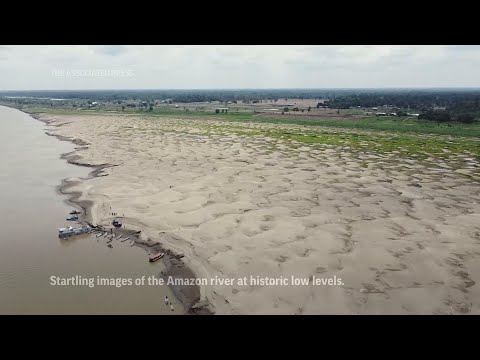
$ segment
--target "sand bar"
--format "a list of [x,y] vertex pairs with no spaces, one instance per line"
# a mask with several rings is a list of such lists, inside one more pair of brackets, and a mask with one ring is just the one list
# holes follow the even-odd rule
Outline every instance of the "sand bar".
[[[343,286],[254,286],[222,285],[200,286],[196,294],[189,296],[216,314],[480,314],[480,186],[474,177],[478,175],[478,164],[470,158],[471,169],[462,171],[456,163],[404,159],[395,154],[360,154],[345,148],[289,142],[267,137],[246,135],[226,129],[224,123],[213,120],[185,120],[114,115],[43,115],[39,117],[48,123],[47,133],[77,142],[78,148],[64,158],[79,165],[100,167],[96,177],[70,184],[66,190],[88,208],[88,218],[93,224],[107,226],[112,220],[111,210],[115,209],[128,229],[139,230],[145,247],[150,242],[169,253],[169,273],[184,269],[199,278],[280,277],[334,277],[343,279]],[[277,125],[259,124],[234,124],[246,131]]]

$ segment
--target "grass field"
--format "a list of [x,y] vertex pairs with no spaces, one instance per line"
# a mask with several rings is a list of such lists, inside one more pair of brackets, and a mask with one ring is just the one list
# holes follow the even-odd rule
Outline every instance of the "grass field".
[[252,112],[234,112],[216,114],[209,111],[184,111],[181,109],[155,108],[153,112],[133,110],[120,111],[104,109],[84,110],[78,111],[68,108],[27,107],[24,109],[33,112],[42,112],[63,114],[82,113],[87,113],[91,114],[108,112],[109,113],[128,114],[140,116],[159,117],[163,116],[185,118],[206,118],[238,122],[270,123],[277,124],[293,124],[307,126],[316,126],[352,129],[374,130],[390,132],[421,134],[430,134],[445,135],[467,137],[480,137],[480,122],[472,124],[451,123],[447,124],[438,124],[433,122],[417,120],[412,118],[382,117],[366,117],[358,119],[346,119],[336,120],[325,118],[314,119],[310,118],[295,117],[295,115],[278,115],[278,117],[255,114]]
[[[347,147],[361,151],[371,151],[379,153],[387,153],[396,151],[402,156],[411,157],[426,158],[432,155],[443,158],[453,155],[468,154],[480,157],[480,123],[468,124],[451,123],[447,124],[440,124],[417,120],[412,118],[406,119],[391,117],[368,117],[356,119],[318,119],[295,117],[295,115],[262,115],[245,112],[233,112],[216,114],[209,111],[185,111],[181,109],[156,108],[152,111],[141,111],[134,109],[120,111],[101,109],[78,110],[67,108],[30,107],[22,109],[29,112],[38,113],[43,112],[53,114],[85,114],[137,116],[154,119],[163,117],[171,119],[198,120],[205,120],[205,125],[194,123],[189,124],[207,134],[234,134],[242,136],[262,136],[279,139],[286,141],[310,144],[322,144]],[[282,124],[302,126],[293,129],[289,127],[278,127]],[[277,124],[272,128],[267,124]]]
[[449,124],[439,124],[426,121],[421,121],[414,119],[404,119],[392,117],[368,117],[359,119],[329,120],[317,120],[297,118],[290,115],[274,118],[255,116],[251,115],[250,118],[235,119],[233,114],[231,121],[246,121],[281,124],[294,124],[308,126],[321,126],[341,128],[352,129],[377,130],[381,131],[422,134],[432,134],[471,137],[480,137],[480,123],[470,124],[451,123]]

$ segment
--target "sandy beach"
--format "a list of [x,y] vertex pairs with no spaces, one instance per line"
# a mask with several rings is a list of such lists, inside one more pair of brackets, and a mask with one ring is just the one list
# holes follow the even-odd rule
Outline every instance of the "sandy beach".
[[[168,269],[171,274],[181,267],[197,278],[283,277],[320,278],[342,278],[343,286],[306,286],[214,285],[199,286],[189,307],[199,301],[215,314],[480,314],[480,183],[449,163],[433,159],[423,163],[402,158],[395,154],[363,154],[329,145],[288,142],[273,138],[244,134],[260,128],[281,126],[269,124],[235,124],[235,131],[230,131],[225,123],[207,118],[199,120],[113,115],[40,115],[48,133],[76,142],[77,149],[64,157],[72,163],[100,168],[95,177],[66,184],[64,191],[76,196],[76,201],[86,208],[88,220],[96,225],[108,226],[114,218],[110,212],[115,211],[129,230],[141,230],[141,240],[178,255]],[[475,167],[476,161],[465,156],[465,162]],[[280,125],[294,130],[302,127],[294,125]]]

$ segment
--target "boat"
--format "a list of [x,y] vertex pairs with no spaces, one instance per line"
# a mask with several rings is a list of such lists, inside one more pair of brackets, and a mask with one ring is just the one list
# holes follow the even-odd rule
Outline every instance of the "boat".
[[65,238],[76,235],[85,234],[87,233],[92,229],[88,226],[83,226],[78,228],[74,228],[70,226],[71,227],[65,228],[59,228],[59,231],[58,236],[61,238]]
[[158,253],[150,256],[149,258],[149,262],[154,262],[162,258],[165,254],[163,251],[162,253]]
[[117,228],[121,228],[122,226],[122,224],[120,220],[116,219],[115,218],[112,222],[112,225]]
[[97,238],[103,235],[104,234],[100,233],[96,235]]
[[130,237],[125,238],[122,240],[120,241],[122,242],[126,241],[131,237],[129,236]]
[[68,214],[75,215],[82,213],[76,210],[73,210]]
[[107,242],[108,243],[109,243],[113,240],[113,236],[112,238],[111,236]]
[[66,219],[68,221],[76,221],[78,220],[78,216],[73,214],[69,215]]
[[108,232],[105,232],[104,235],[105,238],[108,234]]
[[120,234],[117,238],[118,241],[121,237],[122,239],[123,234]]
[[130,244],[131,248],[135,243],[135,242],[133,239]]
[[110,248],[112,248],[114,247],[110,244],[106,245]]

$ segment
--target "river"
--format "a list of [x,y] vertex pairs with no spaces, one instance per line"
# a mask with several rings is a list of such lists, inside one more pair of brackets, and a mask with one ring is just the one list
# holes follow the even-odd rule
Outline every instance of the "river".
[[[116,287],[96,285],[97,276],[104,278],[146,278],[159,273],[164,268],[161,262],[150,264],[144,250],[137,247],[129,247],[128,242],[112,241],[113,248],[107,247],[106,238],[85,235],[64,240],[58,238],[58,228],[66,224],[65,218],[72,209],[67,197],[58,193],[57,188],[62,179],[86,177],[91,169],[69,164],[60,158],[61,154],[75,150],[74,144],[45,135],[45,124],[18,110],[0,106],[0,273],[0,314],[178,314],[184,310],[174,302],[175,311],[171,311],[164,303],[164,296],[175,299],[166,285],[136,285]],[[93,288],[86,285],[52,285],[51,276],[66,278],[78,276],[85,279],[94,277],[95,281]]]

